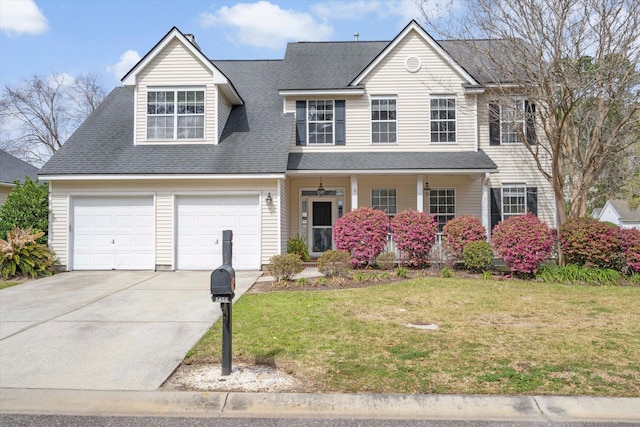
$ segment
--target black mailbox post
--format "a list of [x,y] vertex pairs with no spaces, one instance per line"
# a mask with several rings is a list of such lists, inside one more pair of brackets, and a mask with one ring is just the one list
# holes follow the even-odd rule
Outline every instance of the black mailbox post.
[[232,301],[235,295],[235,271],[231,265],[232,261],[232,230],[223,230],[223,264],[214,270],[211,275],[210,284],[211,297],[213,302],[220,302],[223,317],[222,332],[222,375],[227,376],[231,374],[232,336]]

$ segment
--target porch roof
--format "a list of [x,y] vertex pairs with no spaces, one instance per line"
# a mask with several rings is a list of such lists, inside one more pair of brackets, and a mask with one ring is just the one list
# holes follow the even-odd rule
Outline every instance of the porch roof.
[[315,172],[376,173],[387,173],[391,171],[425,173],[472,173],[497,172],[497,166],[486,153],[481,150],[470,152],[357,152],[335,153],[289,153],[287,172],[311,173]]

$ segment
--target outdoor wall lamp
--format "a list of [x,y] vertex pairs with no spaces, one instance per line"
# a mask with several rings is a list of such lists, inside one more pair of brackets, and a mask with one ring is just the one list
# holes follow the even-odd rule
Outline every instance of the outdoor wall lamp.
[[424,193],[428,196],[429,196],[431,189],[428,182],[425,182],[424,191]]
[[317,190],[318,196],[323,197],[325,194],[325,187],[324,189],[321,179],[320,182],[319,186]]
[[267,205],[270,206],[273,204],[273,199],[270,192],[269,192],[265,200]]

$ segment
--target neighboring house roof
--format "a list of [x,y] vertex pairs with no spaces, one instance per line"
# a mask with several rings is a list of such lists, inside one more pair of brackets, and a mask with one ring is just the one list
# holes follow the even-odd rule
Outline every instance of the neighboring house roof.
[[8,184],[12,185],[16,180],[20,181],[24,181],[25,177],[28,176],[35,180],[37,179],[38,169],[35,167],[8,153],[4,151],[0,150],[0,184]]
[[480,149],[478,152],[367,152],[329,153],[289,153],[288,169],[292,171],[340,171],[355,170],[364,171],[369,170],[374,171],[382,169],[388,170],[463,171],[493,172],[497,171],[497,165]]
[[286,172],[288,147],[293,127],[293,116],[282,114],[282,102],[277,90],[277,80],[281,71],[282,61],[214,61],[216,65],[241,89],[245,105],[233,107],[218,145],[200,144],[183,145],[179,144],[133,145],[134,101],[132,90],[122,87],[114,89],[96,110],[41,170],[40,175],[124,174],[265,174]]
[[626,222],[640,222],[640,208],[632,209],[629,205],[627,201],[619,199],[616,199],[608,201],[615,209],[618,213],[621,221]]
[[602,211],[602,208],[594,208],[591,213],[592,218],[597,219],[599,219],[600,216]]

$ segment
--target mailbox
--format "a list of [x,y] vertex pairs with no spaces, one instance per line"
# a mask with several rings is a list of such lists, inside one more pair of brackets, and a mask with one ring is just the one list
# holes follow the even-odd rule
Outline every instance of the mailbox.
[[210,284],[211,297],[213,302],[231,302],[234,296],[235,288],[235,271],[231,266],[224,264],[214,270],[211,275]]

